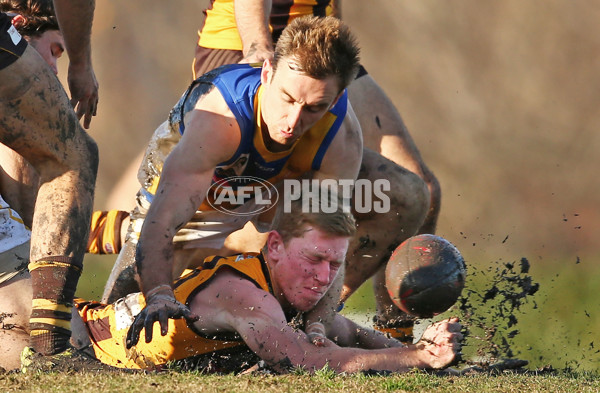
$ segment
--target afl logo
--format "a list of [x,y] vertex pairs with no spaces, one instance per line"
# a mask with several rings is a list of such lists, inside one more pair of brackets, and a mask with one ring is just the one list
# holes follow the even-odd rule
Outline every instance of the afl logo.
[[212,184],[207,191],[206,196],[206,200],[211,207],[216,210],[230,215],[247,216],[255,215],[267,211],[276,205],[279,196],[276,188],[270,182],[256,177],[248,176],[232,176],[218,181]]

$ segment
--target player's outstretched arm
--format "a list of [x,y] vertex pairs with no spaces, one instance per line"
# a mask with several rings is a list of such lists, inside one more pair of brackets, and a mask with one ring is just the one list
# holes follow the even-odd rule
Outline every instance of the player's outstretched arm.
[[186,306],[176,301],[171,286],[172,281],[182,273],[183,267],[175,266],[173,239],[177,231],[189,221],[205,198],[215,167],[218,163],[230,158],[237,148],[240,138],[239,129],[219,92],[215,89],[202,99],[197,110],[192,111],[186,120],[186,128],[181,140],[165,161],[158,188],[143,224],[136,252],[136,260],[141,288],[146,298],[146,306],[135,319],[128,333],[127,340],[128,348],[136,344],[142,329],[146,328],[146,343],[152,340],[152,325],[158,321],[163,335],[167,333],[169,318],[185,318],[191,322],[198,318]]
[[[404,372],[414,368],[432,369],[445,367],[453,361],[460,350],[460,325],[454,320],[441,323],[427,335],[432,343],[405,346],[389,342],[396,347],[385,348],[385,343],[389,340],[377,332],[369,345],[383,345],[378,349],[370,349],[343,347],[337,345],[332,342],[323,347],[318,347],[310,343],[306,334],[287,325],[282,308],[274,296],[258,288],[252,283],[232,273],[217,276],[210,286],[194,299],[191,305],[192,311],[202,317],[196,324],[196,328],[207,333],[226,330],[237,331],[252,350],[278,372],[287,372],[296,367],[300,367],[310,372],[321,369],[327,365],[336,372],[357,372],[365,370]],[[340,341],[363,343],[356,333],[350,333],[352,324],[348,322],[346,336]],[[336,318],[336,324],[343,323],[344,319]],[[226,296],[223,288],[227,288]]]

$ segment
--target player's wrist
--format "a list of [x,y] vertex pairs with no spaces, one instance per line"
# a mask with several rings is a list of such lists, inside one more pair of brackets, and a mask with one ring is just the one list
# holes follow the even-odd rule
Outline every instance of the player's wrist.
[[161,284],[147,291],[144,295],[147,301],[152,298],[153,299],[164,298],[162,299],[170,298],[174,298],[174,294],[172,288],[169,284]]
[[325,327],[323,323],[317,321],[309,323],[306,327],[306,332],[319,333],[325,335]]
[[422,369],[436,369],[436,356],[432,353],[431,348],[432,350],[430,342],[425,342],[421,340],[415,344],[409,345],[407,346],[414,348],[415,358],[415,364],[412,366]]

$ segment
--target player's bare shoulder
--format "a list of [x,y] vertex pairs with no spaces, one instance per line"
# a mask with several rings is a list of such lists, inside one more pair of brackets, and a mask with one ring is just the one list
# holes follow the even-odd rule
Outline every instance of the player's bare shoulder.
[[356,115],[349,100],[348,103],[347,112],[342,125],[342,127],[340,131],[344,131],[346,138],[347,143],[345,148],[361,153],[363,148],[363,140],[361,127]]
[[185,126],[185,130],[182,141],[186,142],[193,148],[203,149],[203,153],[215,156],[213,160],[215,164],[229,159],[238,148],[241,138],[240,128],[233,113],[218,89],[213,88],[200,98],[193,109],[187,113],[184,120]]
[[226,330],[234,332],[237,320],[252,316],[259,312],[268,314],[268,309],[272,308],[279,309],[280,307],[272,294],[259,288],[255,283],[249,280],[240,273],[226,266],[219,269],[207,285],[203,287],[200,295],[193,298],[190,302],[190,309],[203,317],[194,325],[207,333]]
[[326,177],[330,176],[335,178],[354,179],[358,176],[363,150],[363,144],[362,133],[360,125],[352,108],[348,101],[348,107],[346,115],[336,135],[328,149],[323,159],[319,172]]
[[221,115],[235,119],[235,117],[229,107],[219,89],[213,85],[206,93],[199,98],[195,105],[194,111],[205,111],[210,113],[221,114]]

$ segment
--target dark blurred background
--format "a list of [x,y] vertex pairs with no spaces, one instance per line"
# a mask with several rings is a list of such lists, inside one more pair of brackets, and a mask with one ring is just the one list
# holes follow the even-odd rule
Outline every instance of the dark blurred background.
[[[600,32],[596,24],[600,17],[600,2],[545,0],[486,2],[466,0],[460,2],[392,0],[343,0],[343,19],[352,27],[362,47],[362,62],[396,104],[427,163],[441,181],[443,197],[438,233],[453,242],[462,252],[468,264],[480,268],[527,258],[532,266],[530,274],[542,287],[520,317],[520,355],[536,365],[599,367],[594,340],[600,327],[598,287],[600,273],[597,242],[600,231],[600,181],[598,177],[600,141]],[[97,2],[92,41],[95,70],[100,84],[100,106],[90,132],[99,144],[101,158],[96,196],[96,209],[131,209],[136,186],[134,176],[122,178],[128,168],[137,166],[138,155],[191,80],[191,66],[198,29],[208,0],[189,1],[127,0],[102,0]],[[88,257],[79,293],[83,296],[99,298],[103,282],[114,257]],[[62,61],[61,79],[65,81],[66,61]],[[361,296],[369,300],[368,289]]]

